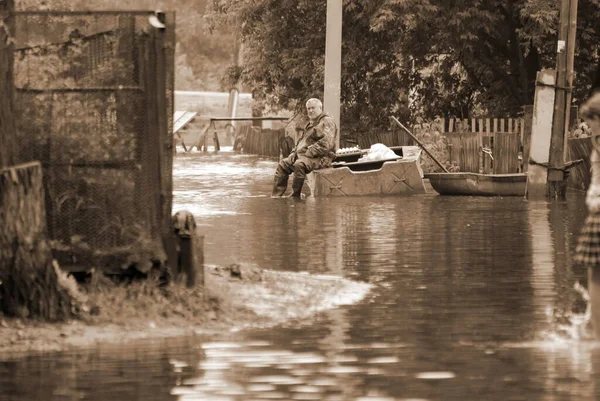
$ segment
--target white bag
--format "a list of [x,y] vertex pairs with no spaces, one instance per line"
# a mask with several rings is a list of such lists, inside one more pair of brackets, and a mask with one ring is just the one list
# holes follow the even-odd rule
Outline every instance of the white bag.
[[362,157],[359,161],[371,161],[387,159],[392,159],[401,158],[395,152],[386,146],[380,143],[376,143],[371,146],[367,154]]

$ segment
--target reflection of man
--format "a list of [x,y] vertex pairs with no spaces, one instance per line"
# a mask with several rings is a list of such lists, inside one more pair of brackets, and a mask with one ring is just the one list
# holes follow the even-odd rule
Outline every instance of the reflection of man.
[[272,196],[277,197],[283,196],[287,188],[288,179],[290,174],[294,174],[291,197],[300,197],[302,188],[307,174],[314,170],[330,166],[335,154],[337,134],[337,127],[332,117],[328,114],[323,112],[321,101],[315,98],[310,98],[306,104],[307,113],[310,120],[305,127],[304,132],[292,150],[289,156],[280,161],[275,173]]

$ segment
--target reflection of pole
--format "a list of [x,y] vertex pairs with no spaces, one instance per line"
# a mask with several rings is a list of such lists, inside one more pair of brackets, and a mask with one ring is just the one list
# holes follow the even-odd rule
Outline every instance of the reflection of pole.
[[[342,15],[343,13],[342,0],[327,0],[326,46],[325,49],[325,73],[324,96],[324,110],[332,115],[339,130],[340,128],[341,64],[342,58]],[[339,148],[339,134],[335,148]]]
[[552,237],[552,231],[549,221],[549,212],[548,207],[545,201],[528,203],[528,220],[531,239],[532,277],[531,281],[534,293],[533,298],[537,313],[542,314],[546,314],[546,308],[550,306],[549,301],[555,297],[555,292],[553,286],[555,270],[555,262],[553,250],[554,244]]

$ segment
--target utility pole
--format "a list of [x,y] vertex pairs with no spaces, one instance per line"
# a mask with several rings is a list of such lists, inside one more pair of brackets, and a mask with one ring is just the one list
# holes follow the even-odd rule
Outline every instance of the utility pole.
[[563,199],[566,197],[566,182],[563,170],[565,163],[565,139],[568,129],[570,109],[572,84],[577,14],[577,0],[561,0],[560,19],[560,25],[557,46],[555,96],[549,159],[549,167],[547,179],[547,197]]
[[[565,120],[564,131],[565,133],[569,132],[571,117],[571,111],[572,93],[574,73],[574,57],[576,42],[577,16],[578,12],[578,0],[570,0],[569,21],[568,28],[567,51],[567,87],[572,89],[566,90],[565,113]],[[564,160],[567,161],[568,142],[568,138],[565,134],[564,147]]]
[[[235,118],[237,115],[237,111],[239,95],[240,90],[239,87],[239,82],[235,82],[233,86],[229,90],[228,104],[227,115],[232,118]],[[237,68],[241,64],[242,46],[239,35],[236,31],[234,38],[233,61],[233,65]],[[231,120],[231,126],[227,126],[226,130],[226,134],[227,138],[233,145],[236,128],[236,122]],[[237,23],[236,26],[240,26]]]
[[[340,129],[341,79],[342,45],[342,17],[343,13],[342,0],[327,0],[326,35],[325,60],[324,93],[324,111],[330,113],[334,119],[339,130]],[[339,149],[339,133],[335,147]]]

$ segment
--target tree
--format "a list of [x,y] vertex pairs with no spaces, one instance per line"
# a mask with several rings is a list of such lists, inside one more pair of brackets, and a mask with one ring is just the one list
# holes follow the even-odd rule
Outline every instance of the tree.
[[[216,91],[229,88],[221,88],[220,81],[220,72],[233,60],[234,36],[230,27],[225,25],[220,29],[209,33],[204,19],[206,0],[167,0],[160,2],[162,11],[176,11],[176,76],[175,85],[177,90],[197,90]],[[136,0],[129,2],[125,2],[117,0],[41,0],[16,0],[16,6],[17,10],[42,10],[46,9],[59,10],[121,10],[125,11],[135,9],[156,10],[157,2],[153,0]]]
[[[517,114],[522,106],[532,103],[537,70],[554,66],[558,20],[558,4],[551,0],[528,1],[518,0],[344,0],[342,104],[343,133],[351,129],[381,129],[388,126],[387,114],[395,114],[406,119],[422,115],[429,117],[437,115],[469,117],[484,113],[497,114]],[[272,106],[295,107],[313,94],[322,92],[323,80],[325,20],[325,3],[305,0],[210,0],[208,4],[211,26],[216,27],[224,24],[238,26],[245,46],[244,64],[241,79],[265,97]],[[600,34],[596,26],[600,16],[600,5],[595,0],[580,0],[574,101],[579,102],[591,83],[591,73],[599,57],[596,43],[600,42]]]

